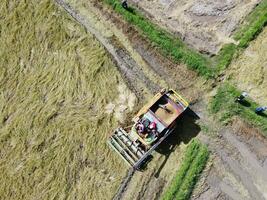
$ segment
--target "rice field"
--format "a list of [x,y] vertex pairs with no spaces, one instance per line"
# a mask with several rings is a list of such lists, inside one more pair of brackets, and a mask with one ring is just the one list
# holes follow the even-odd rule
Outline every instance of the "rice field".
[[[75,22],[71,19],[50,0],[38,1],[25,0],[21,1],[9,0],[2,0],[0,4],[0,140],[0,193],[1,199],[111,199],[125,173],[125,164],[105,145],[108,134],[119,124],[116,115],[129,111],[128,105],[132,105],[124,95],[125,89],[128,97],[130,93],[124,84],[118,72],[104,50],[96,40]],[[113,105],[112,109],[105,111],[107,105]],[[115,102],[126,105],[122,109]]]

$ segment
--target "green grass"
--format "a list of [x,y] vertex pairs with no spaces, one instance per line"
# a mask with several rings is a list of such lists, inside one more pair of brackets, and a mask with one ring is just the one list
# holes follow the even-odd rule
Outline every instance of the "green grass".
[[235,33],[234,37],[239,43],[238,47],[242,48],[246,48],[249,44],[250,41],[256,38],[257,35],[261,32],[263,28],[267,23],[267,0],[262,0],[260,3],[252,12],[246,19],[244,25]]
[[146,18],[139,12],[133,8],[130,7],[131,11],[127,11],[120,6],[120,0],[105,0],[103,1],[112,6],[116,12],[122,15],[127,22],[136,26],[141,33],[147,37],[155,46],[159,48],[162,53],[166,56],[171,57],[173,61],[177,62],[181,62],[187,65],[189,69],[195,70],[199,74],[205,77],[210,78],[214,76],[213,71],[210,67],[210,63],[209,60],[200,54],[188,48],[180,39],[176,38],[167,32],[151,22],[150,20]]
[[262,116],[255,114],[255,110],[259,105],[248,98],[248,103],[251,104],[247,107],[235,102],[235,98],[241,94],[241,91],[238,91],[235,87],[228,83],[226,83],[221,86],[218,89],[217,93],[213,98],[210,103],[210,111],[218,116],[220,121],[226,124],[231,120],[233,116],[240,116],[246,121],[250,124],[260,128],[263,132],[264,135],[267,136],[267,117]]
[[228,67],[230,64],[237,50],[237,46],[236,45],[231,43],[232,44],[228,44],[224,45],[220,51],[216,57],[215,55],[216,67],[215,69],[217,73],[218,74]]
[[244,48],[248,47],[249,43],[256,38],[259,33],[263,30],[267,23],[267,0],[264,0],[260,2],[260,3],[247,17],[244,24],[238,29],[234,35],[234,38],[238,43],[239,41],[238,45],[232,44],[228,44],[223,47],[215,58],[217,65],[216,69],[218,73],[217,74],[219,73],[228,67],[236,53],[241,52]]
[[111,199],[123,177],[125,168],[124,164],[106,145],[107,136],[118,124],[116,119],[110,115],[104,113],[104,106],[117,98],[118,91],[117,86],[122,80],[116,68],[108,57],[104,49],[96,40],[74,21],[68,17],[65,11],[58,9],[51,0],[29,1],[2,0],[0,4],[0,123],[0,170],[0,193],[1,199]]
[[183,161],[180,168],[171,183],[171,184],[161,198],[163,200],[171,200],[175,199],[180,200],[184,200],[189,199],[201,173],[203,170],[205,166],[209,156],[209,152],[206,146],[202,144],[197,140],[193,140],[189,145],[186,150]]

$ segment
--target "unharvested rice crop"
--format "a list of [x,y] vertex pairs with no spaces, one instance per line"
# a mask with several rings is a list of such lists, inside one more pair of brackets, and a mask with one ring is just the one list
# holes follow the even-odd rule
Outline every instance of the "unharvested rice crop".
[[118,157],[110,151],[105,142],[109,133],[119,124],[114,115],[105,113],[105,107],[111,102],[116,102],[118,90],[118,85],[124,85],[118,72],[104,50],[94,38],[75,22],[71,19],[50,0],[38,1],[25,0],[21,1],[9,0],[2,0],[0,4],[0,154],[0,193],[1,199],[110,199],[117,188],[125,171],[125,167]]
[[250,96],[257,102],[262,105],[267,105],[267,59],[267,28],[264,28],[263,32],[254,40],[256,41],[251,42],[250,46],[232,63],[230,67],[231,71],[231,78],[240,89],[248,91]]

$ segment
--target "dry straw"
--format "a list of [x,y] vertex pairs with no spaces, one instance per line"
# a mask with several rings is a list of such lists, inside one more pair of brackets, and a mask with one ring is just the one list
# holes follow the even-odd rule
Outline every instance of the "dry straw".
[[117,126],[117,122],[112,116],[105,113],[105,106],[111,101],[116,99],[117,86],[121,79],[113,64],[107,56],[105,50],[81,27],[71,19],[50,0],[38,1],[28,1],[2,0],[0,7],[0,156],[0,183],[0,195],[2,199],[75,199],[110,199],[118,186],[124,173],[123,163],[115,154],[111,153],[105,142],[109,132]]

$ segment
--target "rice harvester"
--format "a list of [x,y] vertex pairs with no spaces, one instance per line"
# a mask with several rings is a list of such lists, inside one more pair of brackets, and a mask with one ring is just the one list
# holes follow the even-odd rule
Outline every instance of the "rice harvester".
[[189,104],[176,92],[172,89],[166,90],[164,89],[153,97],[137,114],[133,119],[133,125],[127,128],[118,127],[108,139],[108,143],[111,148],[115,150],[126,163],[131,166],[135,169],[139,169],[140,167],[151,154],[159,145],[163,141],[173,132],[176,124],[177,119],[182,115],[187,108]]

